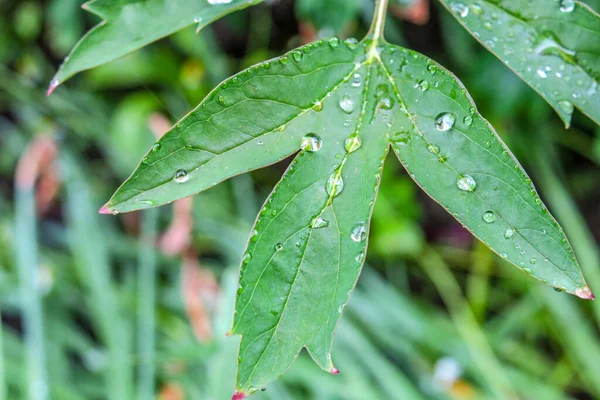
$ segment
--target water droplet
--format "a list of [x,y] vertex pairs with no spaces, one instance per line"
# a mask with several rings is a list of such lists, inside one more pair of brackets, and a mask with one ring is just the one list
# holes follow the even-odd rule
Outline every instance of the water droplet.
[[309,133],[303,137],[301,144],[301,149],[310,152],[315,152],[319,150],[322,146],[322,141],[319,137],[312,133]]
[[573,11],[575,7],[575,1],[573,0],[561,0],[560,5],[560,11],[565,13],[569,13]]
[[291,53],[295,61],[298,62],[302,60],[303,56],[303,54],[299,51],[295,51]]
[[473,122],[473,117],[470,115],[468,115],[464,117],[463,121],[466,126],[471,126]]
[[178,183],[184,183],[188,181],[189,177],[189,176],[186,170],[180,169],[175,173],[174,180]]
[[347,47],[352,50],[356,49],[358,45],[358,41],[354,38],[349,38],[344,41],[344,42]]
[[346,139],[344,145],[345,143],[345,148],[348,153],[351,153],[359,149],[362,145],[360,137],[357,135],[352,135]]
[[280,58],[280,63],[283,65],[285,65],[289,63],[289,58],[286,56],[284,56]]
[[352,86],[355,87],[360,87],[361,85],[361,77],[360,73],[355,73],[353,77]]
[[529,261],[531,265],[532,263],[532,265],[536,264],[537,260],[535,258],[531,258]]
[[252,257],[250,253],[245,253],[242,260],[242,263],[245,265],[249,263],[251,261]]
[[353,113],[355,109],[355,104],[352,99],[349,95],[345,95],[340,99],[339,104],[340,108],[346,113],[349,114]]
[[487,223],[491,223],[495,222],[497,218],[496,214],[492,211],[486,211],[483,215],[482,217],[485,222]]
[[397,132],[391,139],[392,142],[400,146],[403,146],[408,144],[410,139],[410,136],[408,132]]
[[427,150],[432,153],[437,155],[438,153],[439,155],[440,150],[439,146],[433,144],[429,144],[427,147]]
[[457,182],[457,187],[461,190],[465,191],[472,192],[476,189],[476,183],[472,176],[471,176],[467,174],[458,177]]
[[514,234],[515,233],[514,229],[510,228],[507,228],[504,234],[504,238],[506,239],[510,239]]
[[543,79],[547,77],[547,73],[542,69],[538,69],[540,70],[537,70],[537,75],[542,78],[543,78]]
[[222,93],[220,96],[219,94],[217,101],[218,99],[218,101],[222,106],[225,102],[225,97]]
[[355,258],[356,262],[361,263],[363,261],[364,257],[364,252],[360,252]]
[[277,243],[275,246],[275,250],[278,251],[279,251],[283,250],[284,246],[282,243]]
[[335,171],[328,179],[326,185],[326,190],[328,194],[332,197],[339,195],[342,191],[344,187],[344,182],[342,177],[339,171]]
[[366,240],[367,234],[367,229],[366,224],[362,223],[359,223],[354,226],[350,235],[352,240],[356,242],[362,242]]
[[533,271],[529,268],[526,267],[521,269],[526,273],[530,275],[533,275]]
[[312,109],[318,112],[322,111],[323,109],[323,102],[318,100],[314,102]]
[[317,217],[312,220],[311,227],[315,229],[326,227],[329,225],[329,222],[320,216],[318,217]]
[[436,118],[435,124],[436,128],[440,131],[446,131],[450,130],[454,126],[455,120],[455,116],[451,113],[440,113]]
[[329,39],[329,46],[332,48],[337,48],[339,46],[340,40],[338,37],[331,37],[333,38]]
[[500,253],[500,255],[502,258],[506,258],[509,256],[505,253]]
[[418,87],[421,91],[425,91],[429,89],[430,85],[428,81],[426,80],[422,80],[418,83]]
[[574,110],[574,105],[570,101],[564,100],[563,101],[559,101],[558,104],[561,110],[568,114],[572,114]]
[[452,3],[451,5],[451,9],[462,17],[466,17],[469,13],[469,9],[465,4],[461,3]]
[[159,143],[155,143],[152,147],[152,151],[155,152],[159,150],[160,150],[161,146],[161,144]]

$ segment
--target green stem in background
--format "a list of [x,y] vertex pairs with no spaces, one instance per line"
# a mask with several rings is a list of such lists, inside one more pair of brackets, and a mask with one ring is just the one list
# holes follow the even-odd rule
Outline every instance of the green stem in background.
[[373,20],[371,26],[369,30],[368,36],[372,38],[375,42],[384,41],[384,30],[387,11],[388,5],[388,0],[377,0]]
[[29,185],[17,186],[15,198],[16,230],[15,234],[16,252],[16,261],[19,272],[19,276],[26,357],[27,375],[27,399],[32,400],[42,400],[47,398],[48,389],[47,384],[43,320],[37,268],[38,263],[37,254],[36,213],[34,189]]
[[474,363],[479,369],[481,378],[485,380],[494,397],[500,399],[518,399],[502,367],[492,351],[485,334],[475,319],[470,307],[463,295],[458,283],[445,262],[433,248],[428,247],[419,258],[420,265],[432,281],[446,306],[456,329],[468,348]]
[[[2,325],[0,323],[0,400],[7,400],[7,392],[6,381],[4,361],[5,360],[4,345],[4,340],[3,336],[4,330]],[[0,320],[1,322],[1,317]]]
[[138,293],[138,310],[137,341],[139,358],[138,375],[138,400],[151,400],[155,398],[155,390],[154,386],[155,372],[154,362],[155,348],[155,301],[156,267],[157,261],[154,246],[157,234],[158,213],[156,209],[142,211],[142,232],[139,245]]

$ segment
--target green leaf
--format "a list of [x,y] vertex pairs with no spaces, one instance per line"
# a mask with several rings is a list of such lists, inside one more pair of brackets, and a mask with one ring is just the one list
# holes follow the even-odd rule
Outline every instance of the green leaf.
[[162,0],[94,0],[84,4],[85,9],[100,17],[103,21],[87,33],[77,44],[63,63],[54,77],[48,90],[48,95],[58,86],[75,74],[111,61],[195,23],[199,30],[216,20],[232,12],[261,2],[263,0],[233,0],[229,1],[211,0],[180,0],[176,1]]
[[562,230],[542,203],[529,178],[487,121],[477,112],[471,99],[457,78],[435,62],[415,52],[390,45],[378,45],[372,41],[339,43],[336,39],[314,43],[275,60],[260,64],[224,82],[150,150],[136,171],[115,194],[101,212],[123,212],[163,204],[197,193],[228,177],[273,163],[300,150],[260,213],[243,259],[233,332],[242,335],[238,374],[238,397],[257,390],[282,375],[304,346],[321,368],[336,374],[331,357],[332,339],[338,320],[358,277],[366,251],[367,232],[385,158],[390,144],[417,184],[498,254],[524,271],[557,288],[587,299],[592,297]]
[[600,99],[598,84],[600,77],[600,16],[584,3],[573,0],[441,0],[442,4],[447,7],[456,18],[476,39],[501,60],[546,100],[556,111],[568,128],[574,108],[578,109],[600,125]]

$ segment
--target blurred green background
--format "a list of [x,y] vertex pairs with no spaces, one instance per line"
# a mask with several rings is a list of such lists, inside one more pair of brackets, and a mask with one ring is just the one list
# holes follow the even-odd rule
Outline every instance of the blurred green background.
[[[47,98],[44,91],[62,59],[97,18],[80,9],[81,0],[0,1],[0,357],[0,400],[9,399],[216,399],[229,399],[233,391],[238,338],[224,336],[230,327],[238,267],[256,213],[290,161],[229,180],[189,200],[155,210],[111,217],[95,214],[159,135],[196,105],[219,82],[239,70],[320,37],[365,35],[373,9],[373,0],[272,0],[226,17],[198,34],[193,26],[115,62],[78,75]],[[333,357],[341,372],[337,377],[321,371],[304,352],[286,374],[255,399],[600,399],[600,301],[588,302],[554,291],[501,260],[476,240],[440,207],[418,190],[393,157],[389,158],[374,215],[367,263],[337,332]],[[420,0],[393,1],[386,32],[389,42],[410,47],[432,57],[456,73],[473,96],[482,114],[491,122],[529,172],[546,202],[569,236],[591,288],[600,293],[600,128],[578,113],[568,132],[546,103],[465,32],[438,4]],[[600,0],[589,0],[590,6],[599,11]]]

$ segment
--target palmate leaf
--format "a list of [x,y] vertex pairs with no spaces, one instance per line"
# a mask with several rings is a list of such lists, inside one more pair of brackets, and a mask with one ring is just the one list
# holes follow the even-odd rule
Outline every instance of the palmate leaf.
[[529,178],[487,121],[478,113],[469,95],[455,76],[435,62],[415,52],[374,40],[341,42],[336,38],[307,45],[278,59],[259,64],[224,82],[153,147],[133,174],[102,209],[102,213],[123,212],[164,204],[193,194],[237,174],[268,165],[296,153],[295,158],[260,212],[243,258],[232,334],[242,334],[235,399],[240,399],[272,382],[289,367],[304,346],[319,366],[328,372],[337,373],[330,354],[334,331],[361,270],[366,251],[370,218],[388,148],[392,148],[414,180],[431,196],[493,250],[520,269],[559,289],[583,298],[594,298],[585,282],[564,233],[542,203]]
[[556,111],[568,128],[574,108],[578,109],[600,125],[600,92],[598,86],[600,75],[600,16],[584,3],[573,0],[439,0],[472,35],[542,96]]
[[61,66],[51,82],[48,92],[50,95],[54,89],[76,73],[89,69],[114,60],[159,39],[178,31],[194,23],[199,30],[216,20],[232,12],[261,2],[262,0],[136,0],[94,0],[84,4],[85,9],[100,17],[103,21],[87,33],[75,46]]

